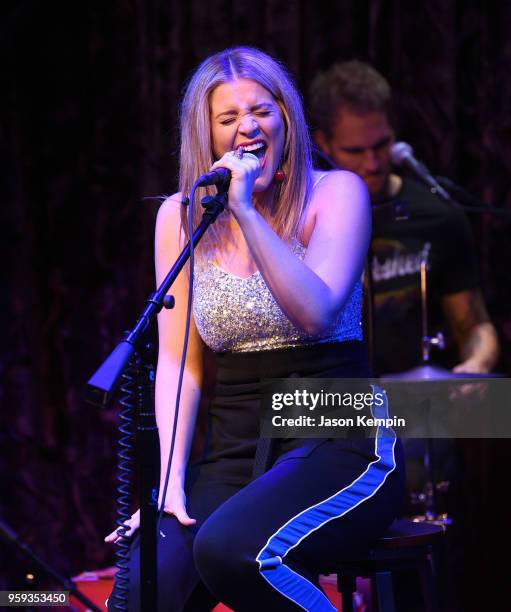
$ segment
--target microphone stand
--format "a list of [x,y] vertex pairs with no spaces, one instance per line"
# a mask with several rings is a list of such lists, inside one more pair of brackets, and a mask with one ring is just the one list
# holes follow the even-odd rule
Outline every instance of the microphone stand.
[[[202,198],[201,203],[205,210],[200,223],[158,289],[148,297],[145,308],[139,317],[133,329],[125,334],[124,338],[107,358],[87,383],[87,401],[99,407],[106,407],[111,400],[123,374],[127,369],[140,364],[143,371],[149,371],[139,392],[138,404],[140,417],[137,432],[140,445],[139,456],[145,458],[140,467],[141,490],[140,495],[140,546],[141,550],[140,585],[140,608],[142,612],[153,612],[158,609],[157,600],[157,535],[156,531],[157,519],[158,481],[159,466],[154,450],[158,443],[158,437],[154,414],[154,394],[148,386],[151,382],[154,386],[154,375],[147,363],[147,352],[144,338],[150,326],[163,307],[171,309],[174,305],[174,296],[167,296],[168,291],[190,256],[190,249],[195,248],[208,228],[217,218],[226,206],[228,185],[217,186],[217,195]],[[119,532],[122,540],[124,536],[121,526]]]

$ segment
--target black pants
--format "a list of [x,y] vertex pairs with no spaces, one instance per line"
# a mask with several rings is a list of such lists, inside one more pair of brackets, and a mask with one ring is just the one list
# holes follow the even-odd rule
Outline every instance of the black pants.
[[[299,440],[294,444],[278,445],[275,462],[266,473],[251,482],[256,439],[240,441],[233,433],[238,431],[237,415],[251,413],[252,401],[258,403],[251,382],[241,382],[229,369],[232,364],[229,359],[228,368],[219,369],[220,391],[211,405],[212,431],[204,461],[188,469],[186,481],[187,507],[190,516],[198,521],[193,527],[184,527],[172,516],[164,516],[158,540],[158,573],[159,611],[210,610],[218,600],[237,611],[335,610],[320,589],[317,580],[318,574],[331,568],[337,560],[351,557],[366,550],[394,519],[401,503],[404,481],[401,447],[392,430],[380,428],[375,439]],[[339,364],[339,348],[347,354],[346,346],[313,349],[316,359],[312,374],[328,372],[327,376],[354,376],[349,367],[331,368],[332,360]],[[300,356],[295,351],[278,357],[280,368],[272,355],[271,370],[274,378],[309,362],[311,350],[300,349]],[[130,583],[130,610],[138,610],[139,594],[138,574],[139,548],[136,537],[132,547]],[[253,370],[251,376],[262,378],[260,368],[245,361]],[[297,374],[311,376],[310,368],[299,367]],[[109,601],[109,609],[113,609],[115,589]],[[317,350],[324,354],[317,360]],[[231,431],[227,425],[234,419]]]

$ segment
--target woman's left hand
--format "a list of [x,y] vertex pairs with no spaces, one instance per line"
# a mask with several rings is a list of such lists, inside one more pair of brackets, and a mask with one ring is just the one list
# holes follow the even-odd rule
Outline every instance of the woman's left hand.
[[255,182],[259,175],[261,170],[261,164],[259,160],[255,155],[248,153],[239,158],[234,151],[228,151],[212,166],[212,170],[220,167],[229,169],[231,173],[231,180],[228,195],[228,207],[235,216],[239,213],[253,207],[252,196]]

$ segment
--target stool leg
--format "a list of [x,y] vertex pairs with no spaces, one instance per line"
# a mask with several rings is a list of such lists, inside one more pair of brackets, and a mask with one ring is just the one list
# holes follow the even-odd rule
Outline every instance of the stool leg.
[[375,595],[376,606],[378,612],[395,612],[395,604],[393,588],[392,575],[390,571],[376,571],[373,576],[374,584],[373,592]]
[[430,558],[426,558],[421,562],[419,569],[420,579],[423,598],[426,612],[438,612],[439,609],[438,604],[438,597],[436,588],[436,584],[432,560]]
[[341,594],[342,598],[342,612],[353,612],[353,594],[356,590],[356,574],[353,572],[348,570],[344,570],[337,573],[337,578],[338,590]]

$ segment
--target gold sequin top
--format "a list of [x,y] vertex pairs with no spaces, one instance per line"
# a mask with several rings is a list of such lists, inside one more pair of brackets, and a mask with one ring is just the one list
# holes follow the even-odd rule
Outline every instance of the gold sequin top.
[[[212,262],[196,260],[194,283],[194,302],[193,309],[196,326],[203,341],[215,352],[238,352],[261,351],[320,343],[362,339],[361,312],[361,281],[357,282],[349,298],[332,326],[319,335],[310,335],[300,330],[285,316],[272,295],[259,271],[246,278],[238,277],[223,270]],[[306,248],[295,240],[292,244],[293,251],[301,260],[304,256]]]

